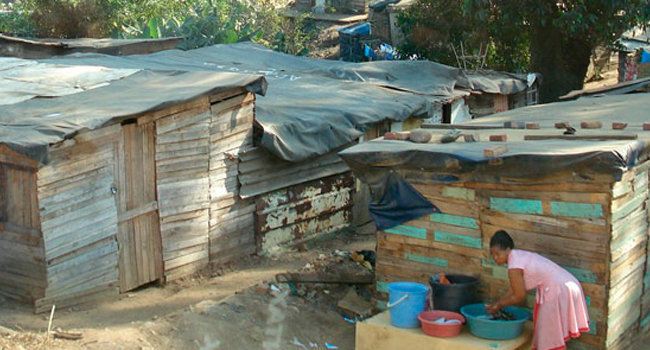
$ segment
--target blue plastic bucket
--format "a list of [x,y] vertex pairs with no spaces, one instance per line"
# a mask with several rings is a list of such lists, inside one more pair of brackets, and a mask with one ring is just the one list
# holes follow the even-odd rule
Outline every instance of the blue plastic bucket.
[[390,321],[392,326],[403,328],[415,328],[421,326],[417,317],[419,313],[425,311],[426,297],[429,288],[425,285],[411,282],[396,282],[388,284],[389,300],[387,306],[390,311]]

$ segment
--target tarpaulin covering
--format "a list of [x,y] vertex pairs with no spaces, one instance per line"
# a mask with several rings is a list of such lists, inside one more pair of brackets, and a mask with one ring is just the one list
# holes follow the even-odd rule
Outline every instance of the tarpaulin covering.
[[137,72],[137,69],[111,69],[95,66],[66,66],[41,63],[31,60],[4,57],[0,57],[0,105],[12,104],[28,100],[37,97],[55,97],[78,93],[87,90],[107,85],[111,81],[121,79]]
[[[638,94],[585,99],[523,108],[460,124],[463,133],[472,135],[481,140],[487,140],[489,135],[506,133],[508,141],[504,143],[490,142],[415,143],[395,140],[375,140],[354,146],[339,153],[357,176],[370,185],[373,201],[387,201],[400,202],[397,198],[390,198],[395,192],[391,190],[397,173],[407,182],[434,183],[473,182],[496,183],[514,180],[521,183],[559,174],[567,174],[567,181],[591,182],[597,174],[616,182],[630,167],[648,158],[648,146],[650,142],[650,132],[643,132],[641,126],[646,117],[650,99],[650,94]],[[557,121],[567,121],[576,126],[578,136],[595,137],[591,140],[567,139],[551,139],[535,141],[523,141],[527,135],[550,136],[563,136],[564,129],[555,129],[553,124]],[[492,129],[480,130],[481,126],[488,127],[502,126],[505,121],[532,121],[540,123],[541,130]],[[486,158],[483,150],[496,145],[507,145],[507,152],[494,159]],[[601,120],[607,129],[584,130],[579,128],[580,120]],[[625,131],[609,129],[607,119],[630,124]],[[608,140],[598,139],[598,134],[610,137],[623,136],[631,139]],[[443,134],[449,130],[427,129],[436,134]],[[395,222],[394,217],[383,218]]]
[[[501,94],[505,95],[518,93],[526,90],[528,86],[528,76],[524,74],[507,73],[494,71],[485,70],[483,71],[468,71],[464,73],[471,84],[467,85],[473,90],[494,94]],[[531,74],[531,80],[533,81],[538,77],[534,74]]]
[[404,222],[409,221],[436,212],[440,212],[440,210],[432,204],[418,192],[414,188],[395,173],[390,173],[386,179],[386,186],[385,191],[379,200],[371,202],[369,206],[369,210],[374,219],[377,230],[382,230],[396,226]]
[[[252,42],[226,45],[218,45],[188,51],[170,50],[147,55],[118,57],[95,54],[77,54],[50,59],[46,62],[82,65],[97,65],[114,68],[151,69],[171,69],[189,71],[219,71],[261,74],[265,75],[271,84],[266,96],[259,98],[256,105],[256,120],[265,130],[259,143],[270,152],[285,160],[296,162],[327,153],[360,137],[373,124],[387,119],[399,122],[411,116],[426,118],[432,117],[435,102],[448,102],[458,97],[453,89],[481,90],[480,86],[474,87],[471,82],[486,84],[497,77],[483,78],[478,74],[469,80],[459,69],[427,61],[386,61],[353,63],[293,56],[273,51]],[[515,78],[501,75],[498,79],[509,81]]]
[[141,71],[120,80],[112,81],[109,85],[78,93],[51,99],[36,99],[14,104],[0,106],[0,144],[6,144],[11,148],[43,163],[47,163],[47,146],[74,136],[78,132],[85,129],[93,130],[111,123],[116,123],[127,117],[183,103],[204,95],[212,94],[237,88],[244,88],[257,93],[265,93],[266,81],[262,76],[226,73],[185,72],[171,71],[163,72]]

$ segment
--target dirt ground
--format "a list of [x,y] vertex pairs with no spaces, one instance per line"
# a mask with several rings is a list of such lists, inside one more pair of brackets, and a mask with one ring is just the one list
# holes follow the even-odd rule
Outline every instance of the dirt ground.
[[[343,350],[354,349],[354,324],[344,318],[336,304],[350,291],[364,298],[372,295],[371,287],[333,284],[295,284],[292,289],[286,284],[275,283],[275,276],[279,273],[307,271],[326,271],[339,266],[359,270],[364,268],[348,259],[340,258],[342,252],[375,249],[375,235],[359,235],[344,233],[338,236],[310,244],[308,251],[280,251],[271,256],[258,256],[247,258],[210,275],[200,275],[160,286],[149,286],[103,302],[55,311],[51,329],[83,336],[78,340],[53,339],[46,337],[50,313],[35,315],[29,306],[0,298],[0,350],[93,349],[145,350],[150,349],[195,349],[204,350],[227,349],[291,349],[304,350],[337,348]],[[645,335],[629,350],[645,350],[650,342],[650,335]]]
[[[55,310],[52,327],[68,333],[79,333],[84,337],[78,340],[46,339],[49,314],[34,315],[28,306],[3,299],[0,303],[0,323],[5,329],[0,328],[0,349],[229,349],[327,349],[325,343],[344,349],[354,349],[354,324],[346,320],[335,305],[354,286],[333,284],[295,284],[293,290],[286,284],[272,283],[276,274],[303,270],[308,267],[331,261],[335,251],[351,251],[374,248],[374,236],[343,234],[336,238],[318,242],[306,252],[285,251],[269,256],[258,256],[245,259],[211,276],[198,276],[160,286],[149,286],[98,304]],[[348,259],[345,263],[365,269]]]
[[311,48],[307,56],[312,58],[316,58],[338,60],[340,52],[339,45],[339,37],[338,30],[350,24],[341,24],[324,21],[314,21],[312,25],[316,33],[318,33]]

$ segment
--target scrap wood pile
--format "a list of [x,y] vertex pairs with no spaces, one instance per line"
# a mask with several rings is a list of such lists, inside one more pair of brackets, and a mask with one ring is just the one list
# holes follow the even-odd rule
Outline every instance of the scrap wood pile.
[[373,296],[372,285],[374,281],[374,270],[375,256],[374,251],[363,250],[354,252],[336,250],[329,254],[321,254],[315,259],[301,268],[299,272],[289,273],[281,273],[276,276],[276,283],[270,283],[263,286],[263,292],[267,292],[272,295],[279,292],[282,285],[288,286],[292,295],[304,298],[312,302],[329,296],[330,302],[336,301],[336,307],[344,318],[351,322],[370,316],[376,312],[371,302]]

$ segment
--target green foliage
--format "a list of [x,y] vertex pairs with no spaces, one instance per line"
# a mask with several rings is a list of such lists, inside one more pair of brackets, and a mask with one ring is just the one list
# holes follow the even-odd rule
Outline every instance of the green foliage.
[[406,36],[406,43],[401,49],[407,53],[414,54],[444,63],[456,65],[455,56],[449,47],[452,43],[457,49],[461,41],[469,53],[477,53],[480,47],[488,46],[487,68],[511,71],[534,71],[542,73],[544,77],[542,88],[542,100],[549,101],[570,90],[581,88],[591,54],[596,46],[612,44],[624,31],[637,25],[647,23],[650,16],[650,2],[646,0],[524,0],[517,1],[500,0],[420,0],[400,17],[400,24]]
[[314,38],[314,32],[308,29],[308,23],[305,19],[295,20],[284,17],[277,13],[274,0],[259,0],[255,1],[239,0],[21,0],[20,11],[12,14],[16,18],[9,21],[2,21],[0,31],[28,36],[72,38],[77,37],[157,38],[176,36],[182,36],[186,38],[181,48],[190,49],[220,43],[232,43],[249,40],[256,41],[276,50],[293,54],[306,54],[309,42]]
[[529,58],[525,38],[517,37],[521,30],[515,25],[499,29],[498,38],[508,38],[512,40],[494,40],[494,31],[487,13],[476,13],[469,15],[465,8],[465,1],[461,0],[419,0],[414,6],[399,15],[398,19],[400,26],[406,35],[404,44],[400,47],[400,51],[408,55],[413,55],[449,65],[458,66],[457,56],[466,55],[477,55],[487,53],[485,64],[490,68],[499,70],[516,71],[526,70]]
[[0,33],[7,33],[12,35],[25,36],[33,36],[35,31],[26,13],[18,6],[13,4],[0,2]]
[[7,28],[7,32],[54,38],[81,37],[103,37],[110,34],[110,19],[114,17],[118,9],[112,1],[94,0],[23,0],[15,5],[16,12],[12,13],[16,19],[11,28]]

